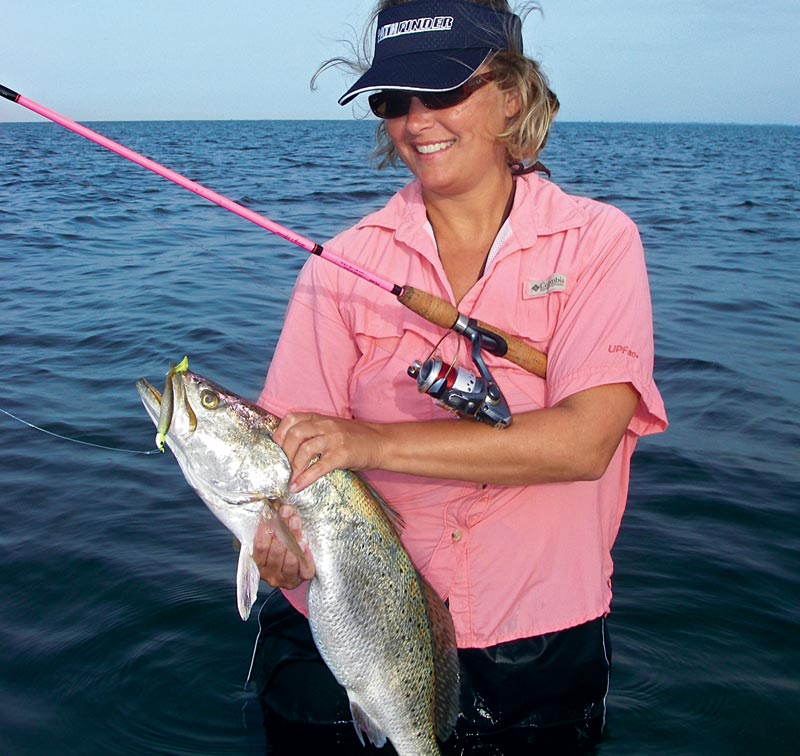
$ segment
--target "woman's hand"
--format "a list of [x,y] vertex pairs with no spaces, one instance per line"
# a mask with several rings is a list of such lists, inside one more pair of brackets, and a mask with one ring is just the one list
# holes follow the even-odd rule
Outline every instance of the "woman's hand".
[[289,505],[283,505],[280,509],[279,515],[284,521],[302,550],[305,558],[305,564],[281,542],[274,532],[275,526],[268,520],[263,521],[256,534],[253,544],[253,557],[259,569],[261,578],[275,588],[293,589],[314,576],[315,570],[313,559],[303,540],[300,520]]
[[360,470],[380,468],[381,437],[376,427],[366,423],[312,413],[291,413],[285,416],[273,436],[273,440],[281,446],[292,467],[292,477],[290,483],[290,492],[294,493],[305,488],[327,473],[337,469]]

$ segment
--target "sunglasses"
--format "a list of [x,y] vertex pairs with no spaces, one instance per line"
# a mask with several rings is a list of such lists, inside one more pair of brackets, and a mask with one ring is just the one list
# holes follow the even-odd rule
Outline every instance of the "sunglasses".
[[371,110],[378,117],[384,119],[391,119],[405,116],[409,113],[412,97],[417,97],[426,108],[432,110],[440,110],[452,107],[466,100],[476,91],[496,78],[496,74],[492,71],[474,76],[461,85],[454,89],[441,92],[425,91],[409,91],[392,89],[382,90],[371,94],[368,98]]

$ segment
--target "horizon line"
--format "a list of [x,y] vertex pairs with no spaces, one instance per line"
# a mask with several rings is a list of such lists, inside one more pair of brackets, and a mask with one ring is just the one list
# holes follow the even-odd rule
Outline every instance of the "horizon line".
[[[335,123],[339,122],[366,123],[378,125],[381,121],[355,118],[315,118],[293,117],[273,118],[263,117],[261,118],[153,118],[75,119],[79,123],[160,123],[181,122],[190,123],[213,122],[263,122],[267,121]],[[793,128],[800,127],[800,123],[772,121],[762,122],[727,120],[665,120],[655,119],[651,120],[609,119],[561,119],[553,122],[553,126],[560,124],[616,124],[661,125],[705,125],[786,127]],[[5,120],[0,117],[0,124],[38,124],[59,126],[46,119],[32,118]]]

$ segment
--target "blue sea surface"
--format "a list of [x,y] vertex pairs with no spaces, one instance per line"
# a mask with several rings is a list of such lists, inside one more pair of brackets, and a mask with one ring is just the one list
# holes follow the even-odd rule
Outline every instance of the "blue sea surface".
[[[85,443],[137,451],[152,450],[154,430],[133,387],[140,375],[160,383],[170,362],[188,354],[192,368],[249,398],[257,397],[280,331],[286,302],[306,252],[51,124],[0,124],[0,654],[0,754],[258,754],[265,748],[258,708],[245,686],[257,625],[240,621],[235,604],[236,557],[229,535],[189,488],[171,456],[112,451],[47,436],[5,413]],[[604,756],[651,754],[795,754],[800,746],[800,127],[562,123],[557,124],[542,159],[564,190],[615,204],[637,221],[645,243],[655,314],[657,379],[671,418],[668,433],[641,441],[634,460],[629,504],[616,547],[612,633],[614,664]],[[374,125],[366,122],[141,122],[89,124],[95,129],[319,243],[381,206],[409,178],[402,169],[378,173],[369,164]]]

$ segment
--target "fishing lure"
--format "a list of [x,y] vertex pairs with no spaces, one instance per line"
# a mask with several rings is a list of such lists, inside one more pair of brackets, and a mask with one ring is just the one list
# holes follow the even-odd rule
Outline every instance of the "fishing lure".
[[[156,446],[161,453],[164,453],[167,434],[171,425],[174,407],[174,392],[172,379],[174,375],[188,372],[188,358],[186,355],[181,362],[171,367],[167,373],[165,387],[161,397],[160,410],[157,426],[157,430],[155,438]],[[193,422],[196,426],[196,417]],[[190,416],[190,426],[192,419]]]

